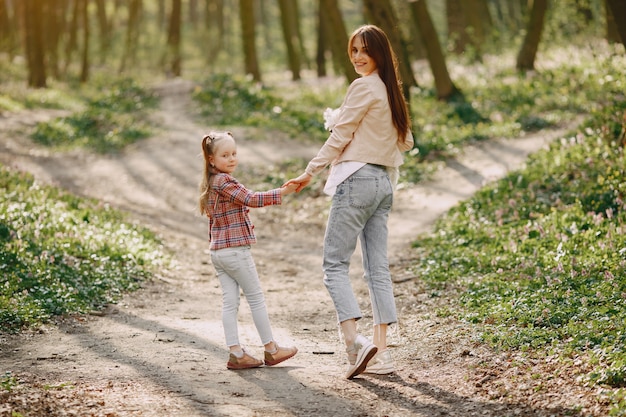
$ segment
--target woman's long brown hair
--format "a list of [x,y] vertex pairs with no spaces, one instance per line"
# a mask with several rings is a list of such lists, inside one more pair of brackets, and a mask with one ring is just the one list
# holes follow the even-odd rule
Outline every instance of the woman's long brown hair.
[[404,138],[410,129],[410,117],[407,104],[402,93],[402,82],[398,72],[398,65],[397,58],[385,33],[378,27],[374,25],[365,25],[356,29],[352,34],[348,43],[348,53],[350,57],[354,39],[360,36],[369,56],[375,61],[379,75],[386,87],[394,125],[400,138]]

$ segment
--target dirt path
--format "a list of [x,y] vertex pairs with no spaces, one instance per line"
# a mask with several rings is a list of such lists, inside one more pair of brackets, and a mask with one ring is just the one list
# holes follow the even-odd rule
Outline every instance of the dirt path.
[[[296,344],[301,352],[293,359],[278,367],[236,372],[225,369],[226,356],[221,325],[221,293],[207,254],[206,221],[194,214],[196,187],[201,169],[198,141],[207,128],[194,123],[189,115],[189,84],[175,81],[161,87],[162,107],[157,119],[166,130],[120,156],[103,158],[82,153],[52,154],[29,143],[20,132],[36,118],[50,114],[30,113],[20,118],[0,119],[0,162],[33,172],[37,177],[62,186],[79,195],[97,197],[131,213],[138,220],[159,232],[176,258],[177,267],[162,271],[158,278],[102,314],[64,322],[32,334],[2,338],[0,345],[0,371],[11,371],[33,387],[29,401],[46,410],[45,415],[116,416],[421,416],[546,416],[575,415],[578,405],[589,412],[595,405],[588,392],[554,378],[546,392],[534,393],[531,378],[511,366],[512,358],[490,352],[474,343],[472,329],[450,318],[438,318],[434,311],[448,299],[432,297],[404,271],[411,240],[431,227],[436,218],[484,184],[521,165],[527,155],[565,133],[560,129],[515,140],[494,141],[469,147],[457,160],[451,161],[430,182],[398,191],[390,222],[390,258],[397,282],[395,287],[401,322],[391,339],[398,372],[384,377],[363,376],[351,381],[343,380],[344,352],[338,340],[333,307],[322,282],[320,253],[328,203],[325,198],[290,198],[285,206],[252,210],[259,241],[253,250],[266,295],[276,338],[284,344]],[[260,142],[247,140],[245,130],[234,131],[239,143],[241,165],[272,163],[291,156],[312,157],[318,147],[275,140]],[[366,286],[360,280],[360,261],[357,253],[352,274],[366,314],[360,325],[365,334],[372,334]],[[257,356],[263,352],[251,322],[245,301],[241,309],[243,341]],[[8,413],[9,405],[0,405],[0,413]]]

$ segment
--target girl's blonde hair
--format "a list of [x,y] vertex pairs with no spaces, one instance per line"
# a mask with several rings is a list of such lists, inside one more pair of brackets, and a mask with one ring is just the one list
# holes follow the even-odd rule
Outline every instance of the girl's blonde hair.
[[354,39],[359,36],[367,50],[368,55],[375,61],[379,75],[386,87],[394,125],[400,138],[404,138],[410,129],[410,117],[407,104],[402,93],[402,82],[399,74],[397,57],[392,48],[389,39],[382,29],[374,25],[365,25],[356,29],[352,34],[348,43],[348,54],[350,57]]
[[218,143],[222,140],[226,138],[234,139],[231,132],[211,132],[203,137],[201,145],[204,162],[204,172],[199,185],[199,193],[198,208],[201,215],[209,215],[208,206],[209,196],[211,189],[212,178],[220,172],[211,164],[211,157],[213,156]]

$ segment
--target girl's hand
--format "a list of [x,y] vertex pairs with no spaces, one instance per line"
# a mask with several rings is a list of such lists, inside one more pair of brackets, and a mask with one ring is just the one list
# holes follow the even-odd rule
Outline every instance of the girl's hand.
[[298,177],[294,179],[292,179],[286,182],[283,186],[284,187],[293,184],[297,184],[296,192],[299,192],[309,184],[312,178],[311,174],[303,173]]
[[285,183],[281,188],[281,195],[283,196],[291,194],[296,192],[299,186],[297,183]]

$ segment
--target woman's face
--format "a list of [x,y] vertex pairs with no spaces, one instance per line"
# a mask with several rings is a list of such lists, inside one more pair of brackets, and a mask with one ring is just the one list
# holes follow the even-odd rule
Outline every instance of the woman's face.
[[234,172],[238,164],[237,147],[234,139],[228,136],[219,140],[215,147],[214,153],[210,159],[210,161],[219,171],[230,174]]
[[353,40],[351,51],[351,61],[357,73],[362,76],[365,76],[370,74],[377,69],[376,62],[370,57],[366,48],[364,44],[361,36],[356,36]]

